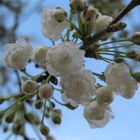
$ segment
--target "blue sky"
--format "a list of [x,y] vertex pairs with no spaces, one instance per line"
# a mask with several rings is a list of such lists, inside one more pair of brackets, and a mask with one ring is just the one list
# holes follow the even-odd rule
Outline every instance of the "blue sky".
[[[52,126],[50,122],[49,121],[45,122],[50,125],[52,134],[56,137],[57,140],[111,140],[125,140],[123,139],[130,140],[138,140],[140,137],[140,127],[139,123],[140,113],[140,98],[139,89],[132,100],[127,100],[118,96],[116,96],[115,100],[111,105],[113,112],[114,110],[115,119],[112,120],[105,128],[99,129],[91,129],[86,121],[83,117],[83,108],[81,107],[73,111],[69,110],[65,108],[61,107],[63,111],[63,120],[62,125],[58,126]],[[34,14],[29,18],[30,19],[25,21],[19,29],[18,31],[19,35],[33,35],[36,40],[32,45],[36,46],[41,45],[50,45],[50,43],[41,33],[41,28],[40,15],[36,14]],[[69,7],[68,4],[69,0],[46,0],[44,7],[55,7],[59,6],[63,7],[66,11]],[[104,70],[106,66],[106,63],[99,62],[94,60],[87,60],[87,62],[86,67],[94,71],[100,71],[100,72]],[[138,8],[134,10],[132,15],[133,21],[138,22],[140,23],[137,18],[138,14],[137,15],[139,8]],[[34,140],[38,140],[38,139],[34,133],[32,132],[31,128],[27,127],[27,131],[29,132],[30,130],[30,135],[36,139]],[[128,27],[132,27],[134,25],[129,23]],[[0,134],[0,137],[4,140],[3,138],[4,138],[3,134]],[[33,23],[36,26],[32,26]],[[33,2],[37,0],[32,0]],[[17,138],[17,140],[20,139],[21,138]],[[55,93],[56,95],[59,93]],[[56,97],[59,98],[59,96]],[[59,104],[58,107],[60,107]]]

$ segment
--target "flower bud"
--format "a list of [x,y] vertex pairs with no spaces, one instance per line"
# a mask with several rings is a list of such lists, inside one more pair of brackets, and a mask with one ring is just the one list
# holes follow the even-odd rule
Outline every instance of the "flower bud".
[[112,92],[109,88],[104,86],[105,87],[102,87],[98,89],[97,88],[96,95],[96,99],[98,104],[101,105],[108,105],[113,101],[114,97]]
[[136,51],[132,50],[126,52],[126,56],[132,59],[138,58],[137,57],[138,55]]
[[6,133],[7,132],[9,128],[8,129],[8,125],[4,125],[3,128],[3,132]]
[[95,21],[97,14],[98,10],[97,12],[97,8],[96,10],[93,6],[88,6],[87,8],[83,13],[83,14],[85,21],[89,23],[89,22],[94,21]]
[[19,123],[15,123],[12,129],[14,134],[23,134],[24,132],[24,125]]
[[54,124],[59,124],[57,125],[61,124],[61,120],[62,122],[61,118],[61,114],[57,113],[59,112],[54,111],[53,113],[52,111],[52,114],[51,118]]
[[14,120],[15,112],[11,112],[7,114],[6,113],[5,121],[8,123],[12,123]]
[[54,112],[55,112],[61,116],[62,116],[62,111],[59,109],[55,109]]
[[56,21],[60,23],[61,22],[65,21],[67,17],[67,14],[65,10],[61,8],[57,7],[59,8],[57,8],[52,12],[52,16]]
[[119,63],[123,63],[124,61],[125,60],[121,58],[118,58],[114,59],[114,62]]
[[140,62],[140,53],[138,53],[136,58],[135,59],[136,61]]
[[43,124],[40,126],[40,130],[42,134],[46,136],[49,135],[50,129],[46,126]]
[[52,86],[48,84],[46,84],[42,85],[39,89],[39,93],[38,94],[41,99],[44,99],[49,100],[53,95],[53,90]]
[[79,12],[83,11],[85,7],[85,3],[84,0],[71,0],[70,5],[71,8],[73,12]]
[[27,122],[31,123],[31,124],[35,122],[36,118],[35,114],[34,114],[30,112],[25,114],[24,113],[24,118],[25,118]]
[[46,56],[48,49],[48,47],[46,46],[43,46],[36,48],[34,54],[34,58],[37,65],[41,67],[45,67],[46,61]]
[[50,112],[46,112],[45,115],[46,118],[50,118]]
[[35,108],[37,109],[41,109],[43,105],[43,101],[41,100],[37,100],[35,104]]
[[25,81],[22,85],[22,90],[25,94],[30,95],[35,94],[36,93],[38,89],[38,85],[35,81],[31,80],[29,80]]
[[140,45],[140,32],[136,32],[134,33],[129,37],[130,41],[134,42],[135,44]]

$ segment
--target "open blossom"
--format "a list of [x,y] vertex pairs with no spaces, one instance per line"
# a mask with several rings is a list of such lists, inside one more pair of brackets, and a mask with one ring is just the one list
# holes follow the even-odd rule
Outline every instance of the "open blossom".
[[105,126],[110,120],[114,118],[113,114],[110,107],[106,106],[104,106],[98,105],[96,101],[92,101],[91,103],[90,101],[90,104],[84,108],[84,116],[85,118],[88,122],[90,126],[90,127],[95,128],[101,128]]
[[10,43],[5,46],[5,52],[4,59],[5,65],[13,69],[21,69],[25,68],[25,67],[27,64],[30,57],[31,59],[33,51],[29,44],[27,44],[27,42],[23,39],[19,39],[21,40],[17,40],[16,43]]
[[57,40],[61,38],[61,33],[62,33],[64,29],[69,28],[69,24],[68,23],[66,20],[67,15],[65,11],[61,8],[56,8],[50,9],[46,8],[43,10],[42,17],[42,31],[44,35],[45,36],[53,41]]
[[132,98],[137,89],[138,86],[136,80],[133,79],[130,74],[129,68],[126,64],[122,63],[117,63],[115,64],[109,64],[106,69],[104,75],[105,73],[105,77],[107,85],[115,92],[120,95],[127,99]]
[[96,92],[96,99],[98,103],[98,104],[103,105],[108,105],[113,101],[114,97],[112,90],[108,87],[104,86],[102,87],[97,89]]
[[34,52],[34,59],[36,64],[40,67],[45,68],[46,66],[46,55],[49,48],[46,46],[40,46],[42,47],[37,47]]
[[47,63],[47,69],[49,73],[53,75],[57,75],[58,74],[62,76],[62,75],[66,75],[71,73],[79,71],[83,66],[83,59],[84,55],[83,51],[79,50],[76,45],[73,44],[69,42],[65,42],[59,45],[54,48],[49,49],[47,53],[46,59]]
[[[85,104],[89,102],[95,94],[95,79],[92,74],[91,71],[87,70],[82,70],[78,72],[73,74],[66,77],[64,77],[61,79],[61,83],[63,91],[64,91],[64,95],[68,98],[70,103],[75,104]],[[65,98],[65,100],[64,103],[66,100]]]

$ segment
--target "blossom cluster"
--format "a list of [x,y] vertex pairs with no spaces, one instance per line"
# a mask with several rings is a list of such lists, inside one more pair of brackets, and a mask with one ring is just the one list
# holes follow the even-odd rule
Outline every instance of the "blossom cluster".
[[[124,62],[114,62],[106,61],[109,63],[103,73],[103,78],[105,85],[98,85],[95,78],[96,74],[90,70],[86,69],[84,65],[85,51],[81,50],[76,40],[73,41],[69,39],[69,33],[73,30],[72,28],[76,29],[75,35],[80,35],[81,39],[84,33],[82,31],[80,25],[82,25],[82,28],[86,27],[87,35],[99,33],[100,32],[109,26],[113,19],[112,17],[105,15],[101,14],[98,9],[97,9],[91,5],[86,5],[85,1],[81,0],[71,0],[70,6],[73,14],[78,14],[79,22],[79,27],[77,27],[67,18],[67,14],[65,10],[61,8],[51,8],[53,9],[46,8],[43,10],[42,17],[42,32],[44,36],[48,38],[53,42],[57,40],[62,39],[62,43],[52,46],[54,47],[42,46],[38,47],[34,49],[23,39],[16,41],[16,43],[7,44],[5,47],[4,62],[6,66],[15,70],[21,70],[26,69],[27,63],[31,60],[46,72],[46,71],[51,75],[47,79],[40,84],[38,84],[34,78],[29,79],[23,82],[22,87],[22,92],[27,95],[38,95],[40,99],[50,101],[54,96],[52,91],[56,88],[51,84],[49,82],[51,76],[58,77],[61,79],[59,84],[62,89],[62,99],[65,105],[69,104],[74,107],[77,107],[78,105],[82,105],[84,109],[83,114],[85,118],[89,124],[92,128],[100,128],[105,126],[110,120],[114,118],[114,115],[110,106],[110,104],[114,101],[115,95],[119,95],[124,98],[129,99],[133,97],[138,87],[138,83],[131,75],[130,69],[128,65]],[[129,39],[130,41],[138,44],[140,41],[140,34],[136,33],[131,37]],[[113,34],[112,32],[107,34],[100,40],[110,38]],[[65,31],[68,38],[62,37]],[[95,53],[99,53],[96,47],[95,49]],[[65,29],[68,31],[66,33]]]

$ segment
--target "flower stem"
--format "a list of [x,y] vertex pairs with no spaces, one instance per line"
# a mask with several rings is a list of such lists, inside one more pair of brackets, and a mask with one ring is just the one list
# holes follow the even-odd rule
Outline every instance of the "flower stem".
[[107,44],[116,43],[130,41],[127,39],[123,39],[121,40],[117,40],[106,42],[102,44],[98,45],[100,46],[107,45]]
[[21,101],[27,98],[27,95],[24,95],[24,96],[18,99],[10,106],[4,110],[5,112],[12,108],[14,106]]
[[60,102],[56,99],[53,97],[52,99],[59,104],[63,106],[64,106],[66,105]]
[[46,101],[45,99],[44,105],[43,116],[42,117],[41,124],[43,124],[45,115],[46,105]]

